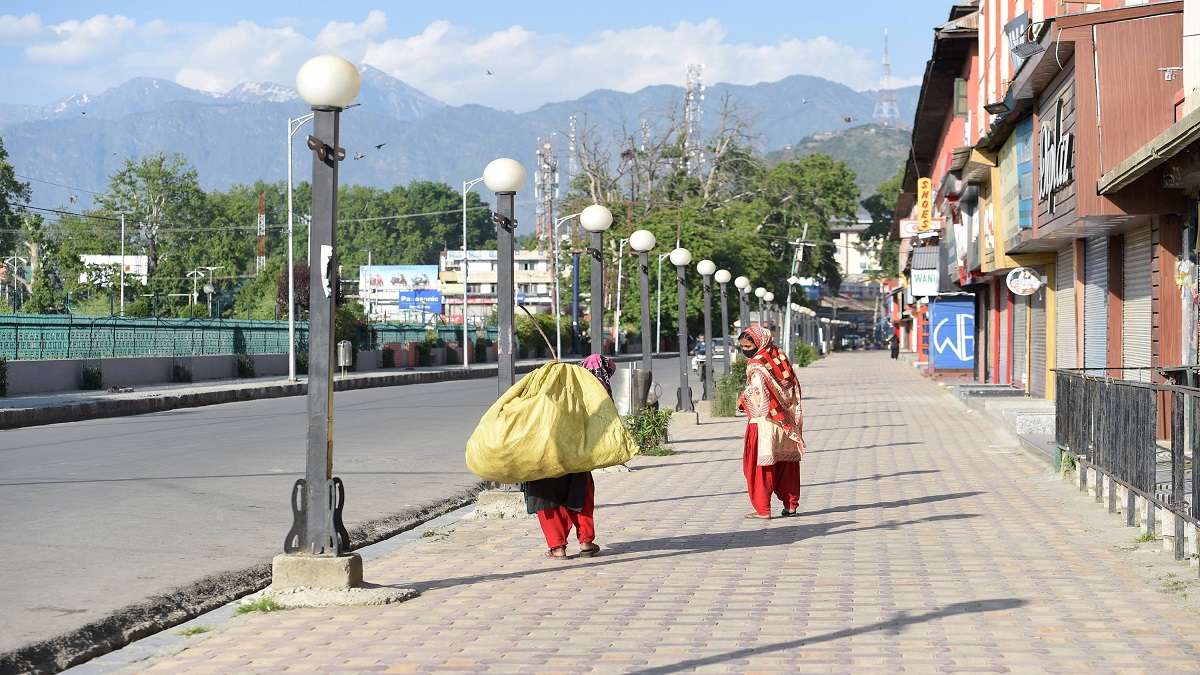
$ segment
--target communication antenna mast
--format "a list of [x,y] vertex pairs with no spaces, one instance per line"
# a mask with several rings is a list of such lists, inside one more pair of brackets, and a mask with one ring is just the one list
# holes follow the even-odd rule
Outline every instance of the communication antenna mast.
[[550,240],[554,225],[554,203],[558,196],[559,181],[558,164],[552,141],[553,135],[538,138],[537,157],[537,168],[534,174],[536,211],[536,227],[535,232],[538,242],[539,248],[543,248]]
[[258,204],[257,229],[256,260],[256,274],[262,273],[266,269],[267,239],[266,221],[265,194],[260,192]]
[[884,44],[882,64],[882,76],[874,111],[874,117],[882,126],[889,127],[897,125],[900,119],[900,114],[895,95],[890,60],[888,42],[888,32],[885,28],[884,37]]
[[701,167],[705,159],[701,140],[702,126],[702,106],[705,97],[703,79],[703,64],[689,64],[687,67],[684,118],[685,134],[684,142],[685,170],[688,175],[696,175],[700,173]]
[[566,177],[566,183],[569,189],[571,184],[578,172],[577,142],[577,115],[571,114],[569,120],[568,174]]

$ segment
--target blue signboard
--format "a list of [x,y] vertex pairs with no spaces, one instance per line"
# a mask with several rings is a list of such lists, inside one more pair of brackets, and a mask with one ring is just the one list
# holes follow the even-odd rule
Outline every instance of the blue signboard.
[[1032,116],[1019,123],[1014,130],[1019,202],[1018,228],[1023,230],[1031,229],[1033,225],[1032,128]]
[[417,289],[413,290],[399,290],[398,305],[399,309],[416,310],[437,314],[442,313],[442,297],[439,290],[431,289]]
[[929,352],[933,367],[941,369],[974,369],[975,332],[974,302],[969,299],[945,299],[932,302],[930,311],[929,336]]

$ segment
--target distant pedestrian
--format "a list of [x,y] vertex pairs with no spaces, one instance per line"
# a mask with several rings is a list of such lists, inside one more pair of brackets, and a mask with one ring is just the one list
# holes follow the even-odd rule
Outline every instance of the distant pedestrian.
[[900,348],[899,338],[893,334],[890,341],[890,351],[891,359],[895,360],[898,359]]
[[[594,557],[601,549],[594,543],[595,537],[594,509],[595,505],[595,490],[594,481],[590,472],[581,472],[559,477],[528,482],[522,485],[528,513],[535,513],[548,547],[545,557],[565,560],[567,539],[572,529],[576,531],[581,557]],[[581,365],[597,377],[611,396],[611,386],[609,380],[615,371],[615,367],[611,360],[602,355],[594,354],[586,358]]]
[[783,502],[782,517],[797,516],[800,486],[800,464],[804,451],[801,388],[789,360],[774,343],[769,331],[759,326],[753,326],[739,335],[739,347],[747,359],[745,388],[739,399],[739,409],[745,412],[749,419],[744,439],[743,467],[750,500],[754,510],[747,518],[769,519],[772,493]]

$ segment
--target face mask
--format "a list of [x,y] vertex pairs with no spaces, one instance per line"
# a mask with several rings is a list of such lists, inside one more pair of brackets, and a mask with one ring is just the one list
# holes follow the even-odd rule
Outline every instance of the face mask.
[[741,348],[742,354],[747,358],[751,358],[759,351],[755,348]]

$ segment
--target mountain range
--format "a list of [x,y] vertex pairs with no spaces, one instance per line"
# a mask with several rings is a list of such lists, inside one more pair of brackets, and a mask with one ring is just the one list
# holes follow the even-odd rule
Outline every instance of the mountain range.
[[[194,90],[163,79],[135,78],[97,95],[79,94],[43,106],[0,104],[0,134],[18,174],[72,188],[34,182],[34,205],[64,205],[73,194],[82,207],[89,203],[89,190],[103,191],[110,175],[122,167],[126,158],[158,152],[181,153],[197,168],[204,188],[223,189],[233,184],[283,180],[286,175],[286,119],[307,113],[307,106],[290,87],[272,83],[244,83],[222,94]],[[566,167],[566,138],[570,115],[605,137],[636,132],[642,119],[654,120],[679,105],[685,92],[678,86],[656,85],[631,93],[599,89],[572,101],[548,103],[523,114],[477,105],[450,106],[377,69],[364,66],[360,105],[343,113],[342,139],[348,158],[341,167],[341,182],[385,187],[423,178],[457,185],[480,174],[488,160],[507,155],[532,168],[538,138],[559,133],[560,167]],[[723,98],[730,98],[750,125],[758,150],[767,154],[815,134],[845,131],[871,120],[876,95],[816,77],[795,75],[776,82],[747,85],[716,84],[707,87],[702,118],[715,125]],[[896,91],[902,121],[912,120],[918,89],[911,87]],[[293,149],[297,181],[305,177],[310,161],[299,138]]]

